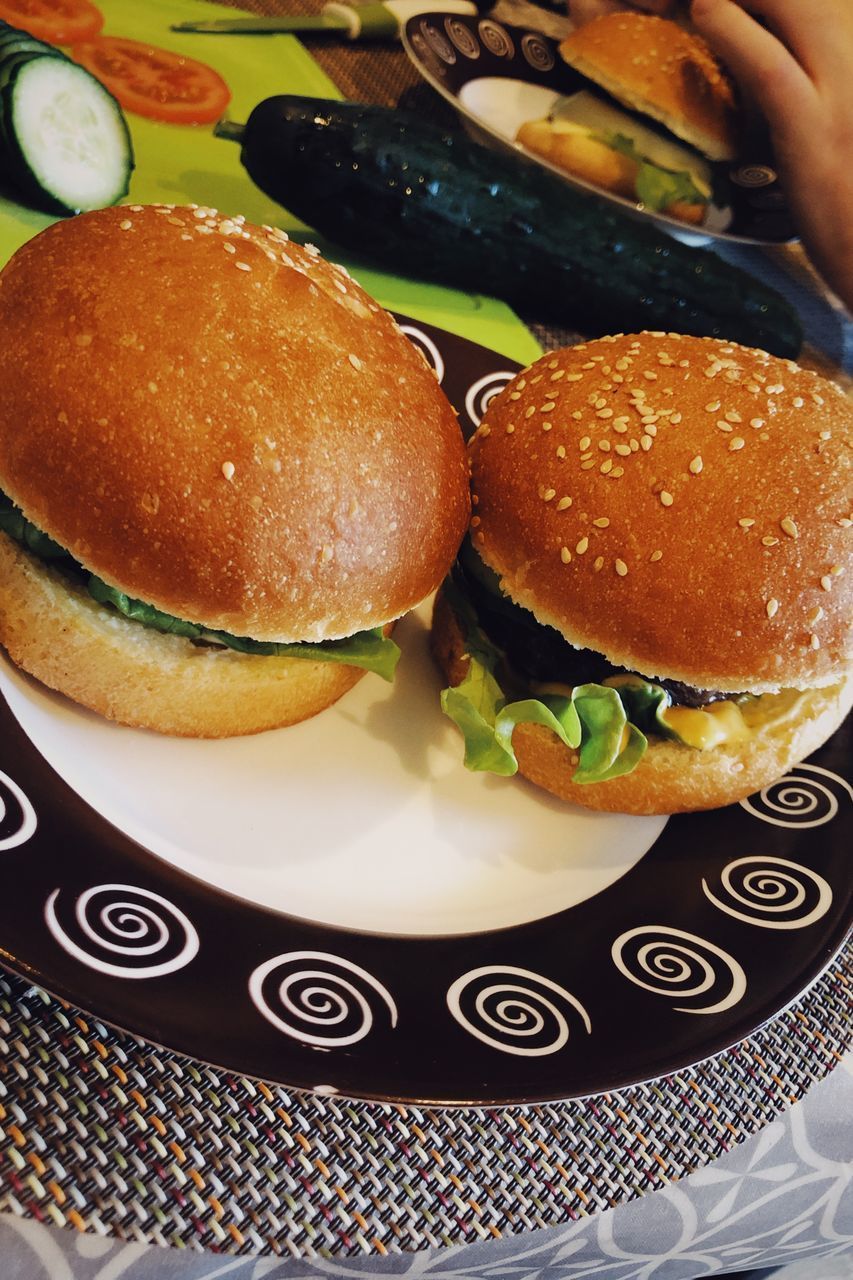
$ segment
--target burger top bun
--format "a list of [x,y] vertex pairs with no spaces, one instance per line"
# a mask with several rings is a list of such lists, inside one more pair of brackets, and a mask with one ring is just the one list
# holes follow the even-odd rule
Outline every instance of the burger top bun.
[[385,624],[427,596],[444,574],[467,524],[469,501],[464,445],[454,413],[422,358],[391,318],[342,270],[274,228],[258,228],[201,207],[133,206],[91,212],[54,225],[21,248],[0,276],[0,488],[39,526],[93,572],[126,593],[193,622],[262,640],[318,641]]
[[560,54],[569,65],[604,89],[622,103],[663,123],[671,132],[696,147],[712,160],[732,159],[738,153],[734,89],[731,81],[703,40],[671,20],[640,13],[614,12],[596,19],[574,31],[560,45]]
[[788,361],[724,341],[657,333],[611,337],[544,355],[494,399],[472,442],[473,540],[483,560],[497,572],[508,595],[575,645],[602,653],[613,663],[650,677],[673,678],[701,689],[757,692],[828,685],[843,677],[851,661],[853,502],[850,459],[853,406],[838,386]]

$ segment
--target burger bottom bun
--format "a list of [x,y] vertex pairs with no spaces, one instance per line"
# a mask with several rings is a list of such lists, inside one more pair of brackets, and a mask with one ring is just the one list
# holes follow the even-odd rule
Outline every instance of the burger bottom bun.
[[[795,715],[760,730],[748,741],[701,751],[668,739],[652,739],[640,763],[633,772],[602,783],[580,784],[571,781],[577,755],[545,727],[521,723],[513,733],[513,746],[522,776],[560,798],[591,809],[634,814],[669,814],[714,808],[737,802],[782,777],[788,769],[818,748],[842,723],[853,705],[853,675],[832,686],[806,691]],[[436,599],[432,633],[432,648],[435,659],[451,684],[457,684],[465,677],[468,661],[464,654],[464,635],[442,592]]]
[[365,674],[362,669],[335,663],[284,657],[252,655],[194,645],[187,639],[151,630],[95,602],[85,590],[19,548],[11,539],[0,533],[0,640],[13,662],[54,690],[114,721],[176,736],[213,738],[251,734],[305,720],[333,704]]

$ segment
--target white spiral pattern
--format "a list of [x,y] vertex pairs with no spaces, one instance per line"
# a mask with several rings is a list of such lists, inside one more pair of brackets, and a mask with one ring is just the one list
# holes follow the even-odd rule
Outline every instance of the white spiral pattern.
[[[396,1027],[398,1015],[396,1006],[388,990],[369,973],[349,960],[329,953],[306,950],[284,953],[271,958],[253,970],[249,982],[250,996],[257,1009],[270,1023],[286,1034],[305,1043],[326,1048],[347,1046],[362,1040],[373,1028],[374,1014],[365,992],[379,997],[389,1009],[391,1027]],[[346,975],[354,975],[358,984]]]
[[481,20],[478,25],[478,32],[483,45],[495,56],[503,58],[513,58],[515,51],[514,45],[507,30],[502,26],[492,19],[487,18]]
[[[446,998],[451,1014],[462,1027],[480,1041],[502,1052],[519,1056],[545,1056],[559,1051],[568,1041],[570,1032],[565,1006],[578,1013],[587,1032],[591,1033],[591,1023],[585,1008],[572,994],[550,979],[529,970],[512,966],[483,966],[466,972],[451,985]],[[463,1001],[470,1009],[470,1013],[463,1010]],[[537,1043],[519,1043],[536,1038]]]
[[662,925],[647,925],[627,931],[614,941],[611,951],[612,958],[619,971],[633,983],[653,993],[681,1000],[703,997],[724,983],[727,989],[724,995],[710,1004],[676,1006],[677,1011],[696,1014],[715,1014],[731,1008],[742,999],[747,985],[745,973],[740,964],[726,952],[704,939],[678,929]]
[[[129,979],[151,978],[174,972],[186,966],[199,951],[199,936],[186,915],[159,894],[136,886],[121,884],[102,884],[90,888],[80,895],[75,904],[74,917],[78,930],[86,941],[84,945],[74,939],[59,919],[57,905],[60,889],[53,890],[46,903],[45,918],[52,935],[70,955],[96,971],[112,976]],[[125,957],[125,963],[116,963],[99,954],[105,952]]]
[[532,68],[540,72],[546,72],[551,70],[555,64],[555,57],[551,47],[543,38],[536,33],[528,33],[522,37],[521,44],[522,53],[525,59]]
[[853,800],[853,787],[842,777],[822,767],[810,764],[800,764],[778,781],[739,803],[746,811],[765,822],[778,826],[804,829],[823,825],[831,821],[839,812],[839,801],[832,787],[818,778],[826,778],[838,791]]
[[[800,929],[812,924],[826,914],[833,900],[832,889],[825,879],[810,869],[782,858],[762,855],[737,859],[726,866],[721,875],[721,882],[726,896],[725,901],[713,893],[706,880],[702,881],[703,892],[715,906],[736,919],[765,928],[781,930]],[[778,918],[785,912],[788,918]]]
[[10,803],[10,798],[20,810],[20,815],[10,831],[0,835],[0,852],[23,845],[33,836],[37,826],[37,820],[34,808],[21,788],[4,772],[0,771],[0,833],[2,833],[10,813],[13,809]]
[[444,22],[445,31],[458,51],[471,60],[476,60],[480,55],[480,46],[473,34],[461,19],[453,17],[447,17]]
[[424,331],[412,324],[404,323],[399,326],[401,330],[413,343],[423,356],[426,362],[433,370],[439,385],[443,382],[446,369],[445,362],[437,345]]
[[511,371],[503,370],[488,373],[479,379],[469,387],[465,399],[465,410],[475,428],[479,425],[491,402],[515,376]]

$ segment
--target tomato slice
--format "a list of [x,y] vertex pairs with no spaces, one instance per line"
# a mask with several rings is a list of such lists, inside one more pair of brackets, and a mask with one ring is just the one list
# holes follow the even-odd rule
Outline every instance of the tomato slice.
[[115,97],[124,109],[149,118],[175,123],[194,124],[212,123],[220,117],[231,96],[228,86],[217,72],[205,64],[164,49],[121,37],[103,36],[74,45],[70,55],[94,75]]
[[0,0],[0,19],[24,30],[36,38],[52,43],[67,44],[90,39],[100,31],[104,23],[103,15],[90,0]]

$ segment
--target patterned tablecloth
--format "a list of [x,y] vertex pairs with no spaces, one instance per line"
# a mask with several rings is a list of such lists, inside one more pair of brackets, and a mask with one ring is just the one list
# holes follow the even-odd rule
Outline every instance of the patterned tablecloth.
[[[655,1273],[678,1278],[794,1257],[840,1254],[853,1245],[850,1142],[853,1088],[844,1068],[825,1081],[850,1044],[851,954],[846,952],[800,1000],[749,1039],[708,1062],[621,1093],[544,1106],[446,1111],[309,1096],[230,1075],[115,1032],[13,976],[0,974],[0,1257],[12,1259],[11,1275],[27,1280],[58,1277],[236,1277],[388,1274],[595,1276],[626,1280]],[[427,95],[400,51],[318,46],[310,49],[345,94],[416,106]],[[809,337],[835,364],[850,365],[851,327],[841,313],[813,310],[789,254],[768,256],[765,274],[797,296]],[[146,1251],[151,1244],[267,1257],[253,1266]],[[318,5],[256,0],[254,11],[297,11]],[[45,1232],[30,1220],[87,1234]],[[569,336],[537,330],[550,346]],[[805,1123],[814,1092],[814,1133]],[[673,1269],[654,1271],[666,1254]]]

